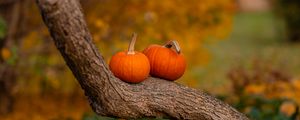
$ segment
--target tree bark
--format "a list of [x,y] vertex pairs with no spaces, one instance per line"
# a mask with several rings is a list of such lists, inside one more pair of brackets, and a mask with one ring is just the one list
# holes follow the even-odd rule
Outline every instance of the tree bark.
[[78,0],[37,0],[37,1],[42,17],[50,32],[54,42],[64,59],[83,89],[89,101],[92,108],[98,115],[122,118],[162,117],[165,117],[175,119],[204,119],[211,120],[226,119],[230,120],[239,119],[248,119],[247,117],[227,104],[201,91],[194,89],[169,81],[151,77],[139,84],[129,84],[120,80],[113,75],[98,50],[92,42],[92,38],[88,29]]

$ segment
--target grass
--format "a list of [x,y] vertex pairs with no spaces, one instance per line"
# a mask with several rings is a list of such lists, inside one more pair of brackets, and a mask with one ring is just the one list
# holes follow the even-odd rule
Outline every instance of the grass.
[[199,82],[200,88],[207,90],[214,94],[225,94],[229,92],[230,84],[227,79],[226,74],[231,68],[238,65],[249,66],[251,62],[255,59],[266,61],[271,65],[279,68],[289,73],[295,77],[300,73],[300,44],[291,44],[285,41],[284,25],[282,21],[275,16],[270,12],[260,12],[256,13],[237,13],[234,19],[234,24],[232,32],[227,40],[223,40],[219,42],[211,44],[206,44],[206,46],[211,52],[213,58],[209,65],[199,68]]

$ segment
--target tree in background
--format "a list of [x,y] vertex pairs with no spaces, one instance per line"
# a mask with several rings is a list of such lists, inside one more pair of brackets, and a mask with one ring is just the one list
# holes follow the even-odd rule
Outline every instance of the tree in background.
[[283,18],[284,21],[286,26],[288,40],[294,42],[299,42],[300,40],[300,3],[298,0],[273,0],[275,7],[274,6],[276,14]]

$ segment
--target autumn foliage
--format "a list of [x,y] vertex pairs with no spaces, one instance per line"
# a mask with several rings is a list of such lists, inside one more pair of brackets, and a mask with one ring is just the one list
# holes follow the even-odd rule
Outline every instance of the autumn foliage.
[[[195,87],[197,86],[196,76],[191,72],[194,67],[206,65],[210,60],[210,55],[207,49],[202,46],[211,37],[222,39],[226,37],[231,30],[233,14],[235,10],[235,4],[233,0],[192,0],[188,1],[180,0],[165,0],[159,1],[145,0],[141,1],[137,0],[128,0],[124,1],[112,0],[84,0],[82,3],[87,23],[94,39],[94,41],[104,57],[108,62],[112,55],[119,51],[127,49],[128,42],[133,32],[139,33],[139,41],[136,45],[137,52],[151,44],[162,44],[170,40],[176,40],[179,42],[187,61],[187,71],[181,78],[179,82]],[[84,95],[78,90],[81,89],[70,71],[66,66],[64,61],[52,42],[49,34],[42,21],[34,1],[30,1],[22,9],[23,13],[21,17],[23,21],[21,25],[26,26],[26,31],[22,34],[21,39],[13,48],[1,48],[1,56],[4,58],[5,62],[9,62],[14,65],[17,72],[17,87],[12,90],[16,97],[21,94],[25,96],[46,95],[50,93],[58,96],[63,95],[81,97]],[[45,117],[45,119],[53,119],[53,116],[45,116],[41,113],[37,113]],[[66,116],[69,114],[65,114],[61,116]]]
[[[209,51],[204,44],[214,43],[227,37],[231,31],[236,5],[235,0],[163,0],[159,1],[149,0],[81,0],[83,10],[89,29],[92,34],[94,42],[108,63],[114,54],[127,49],[132,33],[138,33],[138,41],[136,44],[136,51],[142,51],[150,45],[155,44],[162,45],[170,40],[175,40],[179,43],[185,58],[186,64],[186,69],[183,76],[179,75],[175,77],[180,79],[176,81],[192,87],[199,87],[199,68],[205,66],[213,59]],[[16,85],[10,91],[15,97],[13,112],[5,116],[0,116],[0,119],[24,119],[24,118],[36,120],[41,119],[79,119],[92,112],[79,85],[76,81],[72,73],[66,65],[59,52],[55,47],[38,11],[38,9],[33,0],[22,0],[22,4],[20,17],[22,22],[18,26],[19,33],[16,42],[12,42],[12,47],[0,46],[0,61],[12,66],[16,72]],[[283,69],[276,67],[268,61],[263,61],[254,59],[253,63],[240,65],[227,70],[228,71],[229,86],[217,85],[225,88],[212,88],[215,90],[222,90],[231,91],[219,97],[253,119],[280,119],[284,120],[299,119],[300,97],[300,79],[290,74]],[[297,34],[298,25],[296,20],[300,16],[294,15],[300,8],[290,0],[274,0],[285,4],[276,4],[280,15],[291,19],[286,21],[286,27],[292,28],[290,32]],[[7,32],[9,25],[6,25],[11,21],[6,21],[0,16],[0,45]],[[220,75],[206,69],[204,74],[209,76]],[[221,64],[217,64],[215,69],[222,69],[225,65],[221,59]],[[210,79],[204,79],[201,86],[208,86]],[[299,61],[291,55],[291,58],[286,57],[287,61],[293,60]],[[255,39],[256,32],[248,35],[255,37],[247,39]],[[242,40],[250,36],[240,35]],[[269,33],[270,31],[258,35]],[[271,54],[270,59],[274,59]],[[61,109],[56,109],[58,105]],[[278,55],[275,50],[274,54]],[[273,29],[268,27],[269,30]]]
[[248,67],[244,66],[239,66],[232,69],[228,74],[228,76],[231,81],[232,85],[232,90],[233,94],[230,98],[226,99],[231,103],[237,108],[247,114],[250,118],[255,119],[277,119],[290,120],[294,119],[299,118],[298,108],[300,105],[300,79],[292,78],[290,74],[284,71],[284,68],[276,67],[269,63],[265,60],[256,60],[258,59],[252,61]]
[[[134,0],[124,1],[104,1],[100,2],[91,0],[82,4],[85,6],[95,6],[84,10],[84,11],[96,44],[97,44],[106,59],[111,58],[112,55],[118,51],[126,49],[130,37],[133,32],[137,32],[139,35],[139,41],[136,45],[136,50],[142,50],[151,44],[162,44],[170,40],[177,40],[182,48],[188,62],[187,67],[187,71],[179,82],[195,87],[197,86],[196,76],[190,72],[193,68],[205,65],[210,61],[210,55],[207,49],[203,47],[203,43],[207,42],[207,38],[213,37],[221,39],[227,37],[231,29],[232,23],[232,19],[235,9],[235,4],[233,0],[223,0],[219,1],[217,0],[213,1],[209,0],[192,0],[188,2],[180,0],[148,1],[138,1]],[[113,8],[110,6],[116,6]]]

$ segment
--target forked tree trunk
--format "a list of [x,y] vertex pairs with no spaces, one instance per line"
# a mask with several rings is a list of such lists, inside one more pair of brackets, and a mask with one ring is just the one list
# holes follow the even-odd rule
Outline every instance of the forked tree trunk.
[[224,120],[247,119],[247,117],[227,104],[201,91],[194,89],[169,81],[150,77],[142,83],[136,84],[129,84],[122,81],[115,77],[110,71],[98,50],[92,42],[92,38],[85,22],[78,0],[37,0],[43,19],[49,30],[56,46],[83,89],[89,101],[92,108],[98,115],[122,118],[162,117],[165,117],[175,119],[220,119]]

